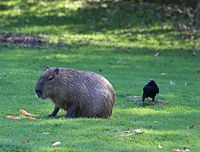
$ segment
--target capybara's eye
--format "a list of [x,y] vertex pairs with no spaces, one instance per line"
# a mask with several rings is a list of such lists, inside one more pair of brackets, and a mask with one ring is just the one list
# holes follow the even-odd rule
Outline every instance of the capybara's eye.
[[53,76],[50,76],[48,79],[50,82],[53,78]]

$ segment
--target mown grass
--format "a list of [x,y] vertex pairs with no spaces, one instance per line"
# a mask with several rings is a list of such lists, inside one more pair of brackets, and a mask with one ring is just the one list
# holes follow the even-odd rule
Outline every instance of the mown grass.
[[[39,35],[45,37],[52,43],[66,43],[62,46],[48,45],[40,47],[26,47],[10,44],[0,44],[0,88],[1,96],[0,101],[1,105],[0,112],[0,151],[7,151],[105,151],[155,151],[170,151],[174,148],[181,148],[185,146],[193,151],[199,151],[200,145],[199,117],[200,113],[199,81],[200,73],[199,55],[192,57],[192,39],[181,40],[178,31],[174,30],[173,24],[188,21],[183,14],[176,14],[177,18],[167,17],[157,5],[143,4],[137,5],[132,2],[109,2],[103,1],[90,3],[85,1],[43,1],[39,2],[31,1],[2,1],[0,5],[0,32],[24,33],[30,35]],[[106,77],[114,86],[117,96],[117,102],[113,110],[113,116],[109,119],[88,119],[84,118],[72,119],[66,119],[64,110],[60,112],[56,118],[52,119],[46,117],[53,109],[53,105],[45,101],[37,99],[34,92],[35,83],[46,65],[56,67],[69,67],[97,72]],[[169,102],[163,105],[154,105],[146,103],[148,106],[141,108],[138,103],[130,101],[127,96],[142,95],[142,87],[151,78],[156,80],[160,88],[160,94],[157,96]],[[24,117],[18,121],[7,120],[7,115],[19,115],[19,109],[24,109],[36,115],[38,120],[30,120]],[[141,129],[144,133],[138,135],[134,133],[127,134],[123,131]],[[52,143],[58,140],[62,143],[60,147],[51,147]],[[195,128],[188,129],[192,124]],[[176,82],[170,86],[170,81]],[[158,149],[159,143],[163,148]],[[160,56],[153,56],[159,52]],[[197,52],[200,46],[196,46]],[[48,135],[43,133],[48,131]]]

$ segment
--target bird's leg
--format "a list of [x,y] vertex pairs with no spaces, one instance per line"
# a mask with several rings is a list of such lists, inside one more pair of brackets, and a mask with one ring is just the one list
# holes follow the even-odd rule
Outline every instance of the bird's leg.
[[142,100],[140,104],[143,108],[144,106],[145,94],[143,92]]
[[152,102],[156,101],[155,100],[155,96],[153,97],[152,98]]

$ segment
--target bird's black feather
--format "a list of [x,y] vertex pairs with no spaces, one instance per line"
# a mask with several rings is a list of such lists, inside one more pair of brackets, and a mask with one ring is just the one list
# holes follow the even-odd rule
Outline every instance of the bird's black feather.
[[142,106],[144,106],[144,102],[145,98],[149,98],[148,97],[152,98],[152,101],[156,100],[155,99],[156,94],[160,93],[159,92],[159,87],[158,86],[154,80],[150,80],[143,88],[143,89],[142,104],[141,102]]

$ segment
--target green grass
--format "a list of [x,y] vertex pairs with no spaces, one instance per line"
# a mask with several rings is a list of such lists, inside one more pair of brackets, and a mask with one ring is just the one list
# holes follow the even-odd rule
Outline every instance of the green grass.
[[[139,5],[129,2],[100,2],[86,3],[86,1],[45,1],[40,2],[19,0],[15,1],[0,1],[0,32],[24,33],[30,35],[39,35],[45,37],[52,43],[67,43],[63,46],[25,47],[17,45],[0,44],[0,105],[0,151],[79,151],[83,152],[102,151],[132,151],[145,152],[170,151],[174,148],[181,148],[185,146],[194,152],[198,152],[200,148],[200,95],[200,58],[198,54],[194,57],[191,52],[191,39],[183,41],[178,37],[180,33],[173,28],[173,23],[178,22],[182,23],[187,21],[182,14],[176,14],[178,18],[166,17],[161,9],[157,5],[150,6],[145,4]],[[117,95],[117,102],[113,110],[113,116],[109,119],[88,119],[84,118],[72,119],[66,119],[64,111],[59,112],[58,117],[51,119],[46,117],[53,109],[53,104],[36,98],[34,91],[35,84],[46,65],[56,67],[70,67],[82,70],[89,70],[102,74],[113,84]],[[156,80],[160,88],[159,97],[169,102],[163,105],[151,105],[141,108],[138,103],[129,101],[126,96],[141,95],[143,85],[151,78]],[[38,120],[30,120],[24,117],[18,121],[7,120],[7,115],[19,116],[19,109],[24,109],[36,115]],[[132,133],[126,135],[123,131],[140,129],[145,132],[139,135]],[[53,148],[51,144],[59,140],[63,144],[59,147]],[[175,81],[175,85],[170,85],[170,80]],[[196,126],[191,129],[187,128],[192,124]],[[160,56],[153,56],[159,51]],[[43,133],[49,131],[49,136]],[[162,149],[157,148],[160,143]],[[196,34],[200,34],[197,29]]]

